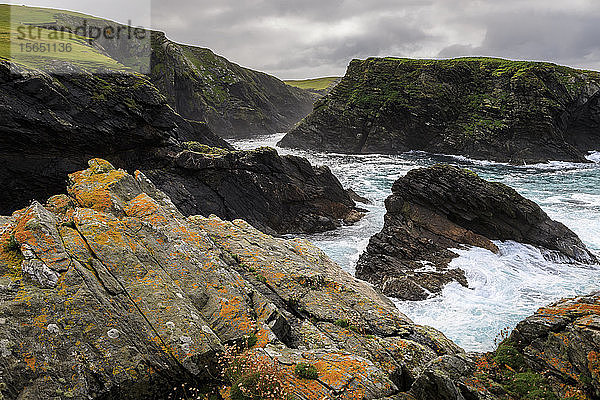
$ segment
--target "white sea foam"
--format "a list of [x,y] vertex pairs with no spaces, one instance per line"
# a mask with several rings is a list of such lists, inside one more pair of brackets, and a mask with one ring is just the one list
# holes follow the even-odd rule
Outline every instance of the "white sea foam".
[[[345,187],[350,188],[373,201],[372,205],[360,205],[370,211],[364,219],[356,225],[321,234],[303,236],[321,248],[347,271],[354,274],[357,259],[366,247],[371,236],[381,230],[385,213],[384,200],[390,194],[392,183],[412,169],[445,162],[472,169],[484,178],[508,184],[523,195],[535,201],[554,219],[562,222],[577,233],[593,251],[600,252],[600,153],[592,153],[587,158],[595,163],[586,164],[557,162],[520,166],[514,166],[488,161],[472,160],[464,157],[433,155],[421,152],[412,152],[401,155],[354,155],[317,153],[278,148],[279,154],[293,154],[307,157],[313,164],[328,165]],[[513,326],[538,308],[560,298],[583,294],[599,289],[597,268],[583,265],[555,264],[544,259],[538,249],[512,242],[497,243],[501,251],[498,255],[483,249],[475,248],[458,251],[460,255],[451,265],[465,270],[469,283],[469,289],[456,283],[446,286],[441,296],[421,302],[396,302],[399,309],[408,315],[417,323],[434,326],[468,350],[479,351],[493,349],[494,339],[502,329]],[[233,141],[236,147],[244,149],[275,145],[284,135],[278,134],[250,140]]]

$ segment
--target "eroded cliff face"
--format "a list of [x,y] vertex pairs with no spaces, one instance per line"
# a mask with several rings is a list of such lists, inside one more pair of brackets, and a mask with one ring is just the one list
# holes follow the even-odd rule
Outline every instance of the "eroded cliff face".
[[556,160],[583,162],[588,151],[600,149],[600,75],[596,72],[578,70],[547,63],[523,62],[484,58],[441,60],[381,59],[372,58],[351,61],[346,75],[330,94],[316,103],[313,112],[288,133],[281,142],[282,146],[325,151],[352,153],[399,153],[415,150],[515,163],[532,163]]
[[214,132],[223,137],[244,137],[277,133],[287,131],[310,112],[316,96],[309,92],[289,86],[272,76],[245,68],[233,63],[205,48],[177,44],[169,40],[160,32],[152,32],[152,71],[149,77],[156,86],[167,98],[169,103],[180,114],[186,118],[195,120],[206,121]]
[[458,255],[452,249],[468,246],[484,248],[494,252],[499,250],[492,240],[511,240],[539,247],[546,259],[556,262],[572,262],[590,264],[598,264],[596,256],[589,251],[576,234],[561,223],[554,221],[535,203],[518,194],[515,190],[503,184],[486,181],[470,171],[447,165],[437,165],[432,167],[413,170],[394,183],[391,196],[386,199],[385,225],[382,231],[371,238],[367,248],[358,261],[357,276],[374,284],[387,295],[408,300],[422,300],[440,293],[446,284],[455,281],[467,287],[468,283],[462,270],[449,268],[450,261]]
[[[156,88],[142,75],[124,72],[107,71],[106,75],[94,74],[68,63],[57,63],[56,69],[62,73],[54,76],[51,69],[47,72],[0,60],[0,108],[2,115],[0,122],[0,159],[3,165],[0,175],[0,183],[4,189],[0,195],[0,212],[7,213],[26,204],[33,198],[46,198],[62,190],[66,174],[81,169],[92,156],[103,156],[124,167],[145,163],[156,157],[156,153],[175,145],[179,140],[191,140],[213,146],[231,148],[228,144],[211,132],[205,124],[187,121],[175,112]],[[72,74],[62,74],[68,68],[72,69]]]
[[[69,175],[68,195],[55,195],[44,205],[34,201],[30,206],[0,220],[0,361],[1,393],[5,399],[90,398],[160,399],[184,382],[204,389],[232,385],[215,377],[219,355],[227,344],[252,340],[250,352],[278,366],[296,398],[375,399],[401,395],[415,381],[426,365],[440,355],[459,354],[463,351],[433,329],[416,325],[396,310],[392,303],[367,285],[353,278],[315,247],[302,240],[280,240],[262,233],[243,221],[226,222],[216,217],[184,217],[167,197],[140,172],[130,175],[99,159],[93,159],[88,169]],[[318,380],[301,379],[294,372],[295,366],[303,361],[317,368]]]

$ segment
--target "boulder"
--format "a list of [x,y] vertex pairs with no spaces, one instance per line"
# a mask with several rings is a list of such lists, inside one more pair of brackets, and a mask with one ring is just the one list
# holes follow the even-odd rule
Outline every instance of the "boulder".
[[513,189],[503,184],[486,181],[471,171],[447,165],[437,165],[433,167],[413,170],[395,182],[392,189],[393,194],[385,201],[387,211],[383,230],[371,238],[367,248],[358,261],[357,276],[374,284],[389,296],[410,300],[420,300],[439,293],[447,283],[455,281],[467,287],[467,281],[462,269],[448,269],[449,262],[458,255],[450,249],[474,245],[497,253],[498,247],[491,241],[498,240],[503,241],[510,240],[539,247],[546,258],[555,262],[576,262],[594,264],[599,262],[575,234],[561,223],[554,221],[536,204],[520,195]]

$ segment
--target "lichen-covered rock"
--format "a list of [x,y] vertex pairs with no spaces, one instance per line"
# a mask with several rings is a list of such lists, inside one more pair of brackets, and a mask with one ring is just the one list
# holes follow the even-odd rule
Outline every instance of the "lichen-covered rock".
[[415,382],[409,392],[419,399],[477,399],[481,400],[504,399],[525,399],[548,400],[569,399],[592,400],[600,398],[600,383],[598,353],[600,338],[598,323],[600,316],[600,293],[562,300],[541,309],[520,323],[508,338],[503,341],[494,352],[485,354],[457,355],[443,356],[431,363]]
[[280,146],[344,153],[383,153],[394,154],[416,150],[521,164],[558,160],[584,162],[587,152],[600,149],[600,74],[546,63],[518,61],[488,58],[463,58],[447,60],[425,60],[386,58],[370,58],[352,61],[345,76],[329,95],[316,102],[312,113],[289,132],[281,141]]
[[[0,220],[0,393],[6,399],[91,398],[164,399],[173,387],[184,383],[201,388],[220,387],[225,383],[218,379],[219,354],[230,344],[244,342],[253,337],[252,350],[280,366],[298,398],[353,399],[401,398],[430,362],[440,356],[463,354],[462,350],[431,328],[417,326],[371,287],[346,274],[321,251],[304,240],[274,239],[241,220],[227,222],[215,217],[184,217],[170,200],[140,172],[131,175],[98,158],[90,161],[88,169],[69,175],[68,195],[52,196],[44,206],[37,202]],[[311,382],[292,374],[296,363],[307,362],[316,368],[319,378]],[[40,279],[42,275],[29,272],[31,260],[44,271],[51,271],[55,279]]]
[[456,281],[467,287],[467,281],[463,271],[459,269],[448,269],[448,263],[458,255],[450,249],[467,245],[480,247],[496,252],[498,247],[491,240],[511,240],[540,247],[545,257],[557,262],[577,262],[593,264],[598,262],[596,258],[573,232],[561,223],[551,220],[537,204],[523,197],[506,185],[485,181],[473,172],[446,165],[439,165],[428,168],[413,170],[395,182],[392,189],[393,194],[386,200],[386,212],[384,230],[372,237],[366,250],[360,257],[357,268],[357,276],[376,285],[387,295],[408,300],[421,300],[440,292],[447,283]]

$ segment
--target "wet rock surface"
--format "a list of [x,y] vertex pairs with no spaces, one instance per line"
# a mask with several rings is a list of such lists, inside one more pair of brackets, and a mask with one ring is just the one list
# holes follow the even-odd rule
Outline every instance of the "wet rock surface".
[[410,300],[421,300],[440,292],[447,283],[456,281],[465,286],[469,283],[461,269],[449,269],[447,264],[458,255],[451,250],[465,245],[481,247],[494,252],[499,251],[492,240],[511,240],[540,247],[545,258],[558,262],[578,262],[592,264],[599,262],[575,234],[561,223],[551,220],[537,204],[523,197],[506,185],[483,180],[473,172],[446,165],[439,165],[429,168],[413,170],[394,183],[391,196],[386,200],[387,213],[383,230],[371,238],[369,245],[358,261],[357,276],[374,284],[389,296]]

